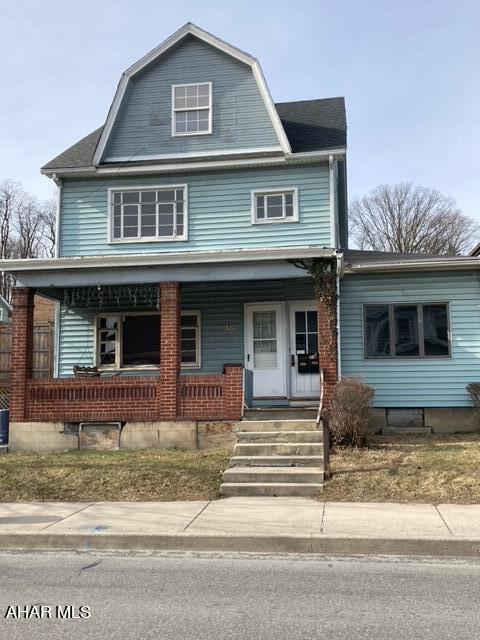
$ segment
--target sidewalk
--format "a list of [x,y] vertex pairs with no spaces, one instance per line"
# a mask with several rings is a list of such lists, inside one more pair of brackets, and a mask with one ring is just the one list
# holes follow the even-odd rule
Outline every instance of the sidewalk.
[[217,501],[129,503],[0,503],[0,549],[66,549],[177,550],[377,554],[480,556],[480,505],[444,505],[377,503],[326,503],[307,498],[229,498]]

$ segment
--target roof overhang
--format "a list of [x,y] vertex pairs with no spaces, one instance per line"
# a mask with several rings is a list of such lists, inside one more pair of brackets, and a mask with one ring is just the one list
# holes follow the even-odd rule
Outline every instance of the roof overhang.
[[180,171],[193,172],[208,170],[221,170],[230,169],[281,166],[287,166],[299,164],[312,164],[320,162],[328,162],[330,157],[336,160],[343,159],[346,154],[346,148],[337,148],[320,151],[295,153],[277,156],[270,155],[221,159],[206,158],[201,161],[161,162],[119,164],[109,164],[79,168],[41,169],[42,174],[53,177],[86,177],[120,175],[133,175],[171,173]]
[[330,248],[306,247],[297,247],[295,248],[285,248],[223,250],[207,252],[200,252],[194,251],[133,255],[135,254],[99,256],[71,257],[44,259],[16,259],[0,261],[0,270],[14,274],[44,270],[57,271],[70,269],[140,267],[176,265],[190,265],[279,260],[286,260],[316,258],[328,258],[335,255],[335,250]]
[[361,262],[345,264],[344,269],[345,274],[376,273],[412,272],[425,271],[443,271],[480,270],[480,258],[464,257],[447,257],[443,258],[433,257],[431,258],[406,260]]
[[255,79],[279,142],[280,146],[284,153],[291,153],[291,147],[271,96],[260,65],[257,59],[191,23],[188,23],[125,71],[122,75],[119,83],[94,155],[94,164],[99,165],[103,158],[108,141],[130,80],[134,76],[148,65],[168,51],[172,47],[188,35],[191,35],[220,50],[251,67]]
[[289,249],[242,250],[210,252],[183,252],[166,254],[106,256],[96,256],[80,258],[64,258],[39,260],[29,259],[0,261],[0,269],[15,274],[17,279],[17,285],[32,287],[38,289],[58,289],[74,287],[113,285],[146,284],[173,281],[188,283],[201,283],[219,281],[230,282],[240,280],[260,280],[307,277],[309,275],[296,265],[295,261],[304,259],[319,258],[329,259],[335,254],[335,249],[325,248],[302,247]]

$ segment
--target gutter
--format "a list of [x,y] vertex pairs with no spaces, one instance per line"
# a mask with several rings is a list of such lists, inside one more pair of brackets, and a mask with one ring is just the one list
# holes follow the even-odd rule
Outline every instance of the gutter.
[[144,164],[123,163],[108,166],[104,165],[96,166],[48,169],[42,168],[41,173],[50,177],[56,176],[74,176],[85,177],[109,175],[170,172],[183,171],[201,171],[207,169],[231,169],[243,167],[281,166],[311,163],[329,160],[330,156],[334,159],[343,159],[346,154],[346,148],[342,147],[331,150],[295,153],[278,156],[264,157],[251,157],[225,160],[205,159],[188,162],[182,161],[178,158],[172,158],[172,162]]
[[345,266],[345,273],[351,274],[377,272],[382,273],[401,272],[424,271],[431,271],[477,269],[480,270],[480,258],[465,257],[451,258],[447,257],[442,259],[430,259],[401,261],[353,263]]
[[292,247],[294,248],[244,250],[245,249],[204,252],[193,251],[158,254],[134,254],[106,256],[94,256],[46,259],[17,259],[0,261],[0,271],[17,273],[21,272],[50,270],[54,271],[72,269],[127,267],[149,267],[171,265],[193,265],[219,263],[254,262],[314,258],[330,258],[335,255],[335,249],[312,247]]

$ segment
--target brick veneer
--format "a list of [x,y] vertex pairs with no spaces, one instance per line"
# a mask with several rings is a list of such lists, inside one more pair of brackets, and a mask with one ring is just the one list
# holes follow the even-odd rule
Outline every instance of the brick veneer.
[[26,406],[27,382],[32,374],[33,328],[34,304],[34,290],[26,287],[17,287],[12,290],[12,329],[10,397],[9,402],[11,422],[25,420],[27,407]]
[[160,374],[161,383],[158,398],[158,412],[161,420],[175,420],[177,413],[178,379],[180,368],[180,322],[181,318],[180,305],[180,286],[178,282],[160,283],[161,321],[161,330],[160,351],[161,355]]
[[[333,393],[334,388],[338,378],[337,357],[336,308],[331,312],[325,303],[317,297],[318,329],[319,355],[320,366],[323,370],[324,374],[324,395],[323,404],[326,409],[329,408]],[[330,324],[328,320],[330,313],[332,317]]]

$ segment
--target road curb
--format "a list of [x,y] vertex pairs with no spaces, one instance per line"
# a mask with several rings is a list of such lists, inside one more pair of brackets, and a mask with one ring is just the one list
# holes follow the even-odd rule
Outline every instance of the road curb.
[[256,535],[219,535],[182,533],[149,535],[143,534],[98,534],[1,533],[0,538],[0,550],[92,550],[151,551],[216,551],[272,553],[306,553],[356,555],[413,555],[472,557],[480,557],[480,539],[450,538],[397,538],[393,539],[349,537],[330,537],[319,535],[292,535],[278,536]]

